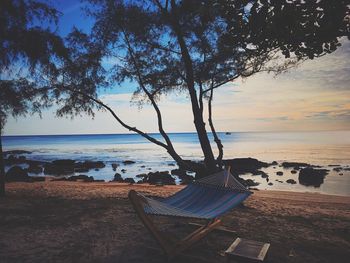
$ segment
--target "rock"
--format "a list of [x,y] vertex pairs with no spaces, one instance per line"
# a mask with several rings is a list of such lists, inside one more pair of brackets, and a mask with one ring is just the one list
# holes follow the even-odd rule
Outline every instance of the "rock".
[[145,168],[146,166],[145,165],[141,165],[140,168]]
[[137,162],[129,160],[124,160],[123,163],[125,165],[135,164]]
[[168,166],[175,166],[175,164],[173,163],[169,163]]
[[278,165],[278,162],[276,161],[274,161],[270,164],[273,165]]
[[114,179],[111,181],[116,182],[123,182],[124,181],[121,175],[122,174],[117,173],[114,175]]
[[333,165],[331,164],[327,166],[332,167],[337,167],[342,165],[336,164]]
[[166,185],[175,185],[175,179],[170,175],[168,171],[164,171],[162,172],[150,172],[145,179],[147,182],[154,185],[160,182]]
[[185,170],[181,169],[175,169],[171,170],[171,173],[172,175],[183,176],[187,175]]
[[302,167],[310,167],[311,165],[307,163],[295,162],[283,162],[282,165],[283,168],[295,168],[293,169],[298,170]]
[[255,180],[250,179],[246,179],[245,181],[244,179],[244,184],[247,186],[251,187],[254,186],[258,186],[260,183],[253,181]]
[[111,164],[113,171],[116,171],[117,167],[118,169],[119,164],[113,163]]
[[333,167],[333,171],[339,172],[342,171],[349,171],[350,169],[350,168],[342,167],[335,167],[334,169]]
[[74,172],[81,173],[89,172],[89,170],[90,169],[86,168],[80,167],[82,168],[74,168]]
[[132,184],[136,183],[134,182],[136,181],[132,178],[126,178],[125,177],[124,182]]
[[276,175],[281,176],[283,175],[283,172],[282,171],[278,171],[277,170]]
[[223,161],[225,165],[230,165],[231,167],[231,173],[237,175],[247,173],[249,172],[252,173],[264,167],[269,167],[267,166],[271,165],[265,162],[262,162],[256,159],[252,158],[234,158],[236,159],[231,159],[225,160]]
[[[95,182],[94,178],[91,176],[89,176],[81,174],[82,175],[74,175],[67,178],[66,177],[55,179],[52,180],[54,181],[76,181],[91,182]],[[105,180],[96,180],[96,182],[103,181]]]
[[147,176],[147,174],[143,173],[144,174],[139,174],[135,176],[138,178],[146,178]]
[[40,166],[32,164],[31,163],[27,169],[27,172],[37,174],[42,173],[43,168]]
[[82,175],[72,176],[68,177],[67,180],[68,181],[77,181],[90,182],[94,182],[94,178],[91,176],[89,176],[81,174]]
[[85,162],[81,162],[77,163],[74,165],[75,171],[86,172],[87,172],[92,169],[100,168],[104,168],[105,166],[105,164],[101,161],[83,161]]
[[18,166],[13,166],[6,172],[5,177],[6,182],[27,182],[31,181],[30,177],[28,175],[27,171],[22,168]]
[[329,170],[325,169],[316,169],[312,168],[308,167],[310,168],[305,168],[300,170],[298,179],[300,184],[307,186],[309,186],[320,187],[320,186],[324,181],[325,176],[328,174]]
[[272,186],[274,184],[271,182],[267,184],[270,186]]
[[265,173],[265,172],[258,170],[259,171],[255,171],[251,174],[256,175],[261,175],[262,178],[268,178],[269,177],[268,174]]
[[121,169],[121,172],[124,173],[128,170],[125,169]]
[[298,172],[295,170],[291,170],[292,175],[293,174],[296,174]]
[[73,174],[74,172],[74,165],[75,161],[73,160],[57,160],[50,163],[45,164],[44,167],[44,172],[45,174],[54,175],[64,175]]
[[25,156],[21,156],[17,157],[13,155],[11,155],[6,159],[4,159],[5,164],[7,165],[22,164],[27,163],[26,157]]
[[75,162],[75,160],[67,159],[63,159],[61,160],[56,160],[52,161],[52,164],[62,166],[74,166]]
[[296,184],[297,182],[296,181],[292,179],[290,179],[286,180],[287,183],[292,184]]
[[343,176],[343,173],[339,173],[340,176]]

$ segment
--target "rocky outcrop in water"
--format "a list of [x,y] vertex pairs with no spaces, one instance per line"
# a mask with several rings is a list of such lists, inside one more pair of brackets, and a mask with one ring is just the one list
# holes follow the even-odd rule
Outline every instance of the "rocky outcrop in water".
[[101,161],[92,161],[76,162],[75,160],[67,159],[63,159],[61,160],[57,160],[53,161],[50,163],[46,163],[44,166],[44,173],[48,175],[67,175],[72,174],[75,172],[81,173],[82,172],[87,172],[92,169],[97,169],[105,167],[105,164]]
[[309,167],[300,170],[298,178],[300,184],[307,186],[321,187],[319,186],[322,184],[323,184],[325,176],[328,174],[329,170],[325,169],[316,169]]
[[36,177],[28,176],[28,174],[27,170],[22,168],[18,166],[13,166],[6,172],[5,177],[5,181],[8,182],[28,182],[45,181],[45,178],[43,177]]
[[270,164],[265,162],[263,162],[253,158],[236,158],[234,159],[228,159],[223,161],[226,166],[231,166],[231,173],[235,175],[238,175],[246,173],[253,173],[262,168],[264,168],[270,166]]
[[141,181],[156,185],[157,184],[171,185],[175,185],[175,179],[170,175],[168,171],[164,171],[160,172],[151,172],[147,174],[147,177],[146,177]]

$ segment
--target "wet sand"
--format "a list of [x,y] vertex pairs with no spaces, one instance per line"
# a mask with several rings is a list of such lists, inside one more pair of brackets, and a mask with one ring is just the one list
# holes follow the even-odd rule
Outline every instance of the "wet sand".
[[[7,183],[7,197],[0,200],[0,262],[165,262],[165,258],[155,242],[141,223],[127,198],[128,190],[134,189],[150,196],[169,196],[184,186],[166,186],[160,187],[145,185],[131,185],[115,183],[49,182],[51,181],[31,183]],[[335,196],[319,194],[275,191],[255,191],[242,207],[235,209],[223,218],[223,225],[237,233],[214,232],[192,248],[184,255],[174,259],[173,262],[226,262],[226,258],[220,254],[238,237],[271,243],[268,262],[347,262],[350,257],[350,197]],[[171,232],[171,236],[180,238],[195,229],[187,222],[194,220],[171,219],[164,217],[153,218],[163,231]]]

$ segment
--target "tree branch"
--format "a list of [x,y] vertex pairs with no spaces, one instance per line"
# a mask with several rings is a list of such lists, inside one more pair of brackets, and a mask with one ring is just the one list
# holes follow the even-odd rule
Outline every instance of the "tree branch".
[[217,162],[220,168],[222,168],[223,150],[223,145],[216,132],[212,119],[212,107],[213,93],[213,89],[211,89],[210,92],[210,96],[208,102],[208,119],[209,125],[211,129],[214,139],[215,143],[216,143],[219,153],[217,158]]
[[71,92],[75,93],[80,94],[88,99],[93,101],[97,104],[101,106],[111,113],[114,118],[125,128],[136,133],[137,133],[145,138],[151,142],[155,143],[155,144],[160,146],[167,150],[168,150],[168,146],[147,134],[148,133],[143,132],[135,127],[132,127],[128,125],[120,119],[112,109],[107,105],[101,101],[81,91],[74,90],[66,86],[60,88],[68,90]]
[[155,110],[157,115],[158,125],[159,131],[162,136],[166,142],[167,146],[168,153],[172,156],[179,165],[186,166],[185,162],[182,159],[176,152],[172,143],[169,137],[165,131],[164,132],[162,117],[160,110],[152,95],[148,90],[145,85],[142,78],[142,75],[132,48],[128,37],[124,30],[123,31],[123,32],[128,49],[129,52],[133,63],[135,67],[137,76],[138,77],[138,81],[141,88],[145,93],[151,102],[152,105]]

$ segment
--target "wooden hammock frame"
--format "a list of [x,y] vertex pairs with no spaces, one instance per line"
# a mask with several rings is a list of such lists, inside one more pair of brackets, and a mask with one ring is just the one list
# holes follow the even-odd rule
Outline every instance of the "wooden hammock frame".
[[150,216],[145,213],[143,206],[147,201],[144,197],[140,195],[134,190],[130,190],[128,196],[137,214],[145,226],[156,240],[162,249],[169,259],[181,253],[186,250],[195,243],[202,239],[206,236],[218,226],[221,224],[221,220],[217,218],[210,220],[205,224],[197,229],[181,240],[174,244],[171,244],[164,235],[160,232],[151,219]]

